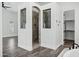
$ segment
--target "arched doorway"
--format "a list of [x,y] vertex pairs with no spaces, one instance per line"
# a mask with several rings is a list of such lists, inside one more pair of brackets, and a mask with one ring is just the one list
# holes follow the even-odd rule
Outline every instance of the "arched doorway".
[[38,7],[34,6],[32,8],[32,43],[33,49],[35,49],[39,47],[40,46],[39,35],[39,19],[40,9]]

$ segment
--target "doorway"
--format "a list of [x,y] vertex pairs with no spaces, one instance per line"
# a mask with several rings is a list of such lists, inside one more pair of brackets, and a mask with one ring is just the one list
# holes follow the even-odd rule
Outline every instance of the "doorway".
[[39,8],[38,8],[34,6],[33,5],[32,16],[32,41],[33,49],[35,49],[39,47],[40,46],[39,37],[39,12],[40,12]]

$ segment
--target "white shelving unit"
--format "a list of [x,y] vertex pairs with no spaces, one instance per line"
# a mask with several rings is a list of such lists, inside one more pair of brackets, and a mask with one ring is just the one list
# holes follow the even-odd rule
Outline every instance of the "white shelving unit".
[[68,40],[74,40],[75,28],[74,29],[75,25],[75,19],[74,14],[74,10],[67,10],[69,11],[65,11],[64,14],[64,38]]

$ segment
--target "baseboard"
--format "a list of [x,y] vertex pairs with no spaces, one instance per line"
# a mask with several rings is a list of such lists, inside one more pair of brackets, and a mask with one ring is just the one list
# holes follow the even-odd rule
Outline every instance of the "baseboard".
[[17,46],[23,49],[28,51],[32,51],[34,49],[24,48],[23,46],[19,45]]

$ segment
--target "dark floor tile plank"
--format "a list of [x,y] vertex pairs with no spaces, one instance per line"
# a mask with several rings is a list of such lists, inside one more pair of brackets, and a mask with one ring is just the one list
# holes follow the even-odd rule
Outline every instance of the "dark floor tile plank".
[[[31,51],[28,51],[19,47],[18,46],[18,37],[6,37],[8,38],[3,38],[3,57],[57,57],[62,50],[63,50],[63,46],[61,46],[56,50],[51,49],[39,46],[39,47]],[[13,42],[13,46],[11,46],[13,47],[9,46],[11,42],[12,39]]]

